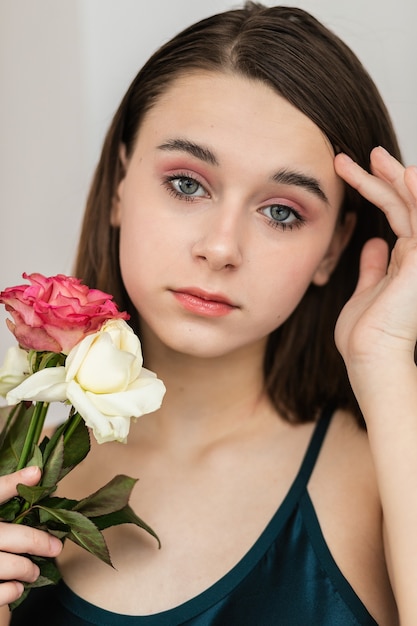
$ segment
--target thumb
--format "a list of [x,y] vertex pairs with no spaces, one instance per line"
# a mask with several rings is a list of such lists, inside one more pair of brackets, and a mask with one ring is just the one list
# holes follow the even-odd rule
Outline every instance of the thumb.
[[20,483],[30,486],[36,485],[39,481],[41,477],[41,472],[39,467],[35,466],[30,466],[11,474],[0,477],[0,503],[4,502],[17,495],[16,485]]
[[389,252],[388,245],[384,240],[377,238],[373,238],[366,242],[362,251],[360,259],[359,272],[359,277],[356,289],[354,295],[358,294],[365,290],[373,287],[379,283],[386,274],[389,257]]

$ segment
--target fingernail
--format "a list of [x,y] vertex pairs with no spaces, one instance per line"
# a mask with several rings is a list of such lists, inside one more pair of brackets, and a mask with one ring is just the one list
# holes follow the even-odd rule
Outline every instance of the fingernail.
[[353,163],[353,159],[345,153],[339,153],[337,156],[338,160],[344,160],[346,164],[347,163]]
[[386,157],[390,159],[393,159],[392,155],[382,146],[378,146],[374,149],[377,149],[380,154],[381,155]]

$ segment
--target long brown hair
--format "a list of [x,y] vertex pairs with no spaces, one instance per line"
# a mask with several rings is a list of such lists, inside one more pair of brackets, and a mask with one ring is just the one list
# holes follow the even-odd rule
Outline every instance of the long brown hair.
[[[131,154],[144,115],[177,77],[194,70],[225,71],[262,81],[302,111],[326,134],[336,151],[346,152],[363,167],[369,170],[369,153],[374,146],[382,145],[399,159],[400,152],[388,113],[374,84],[356,56],[338,37],[305,11],[286,7],[267,7],[249,1],[242,9],[231,10],[205,19],[187,28],[155,52],[135,78],[122,101],[108,132],[89,195],[74,273],[89,285],[112,292],[119,306],[131,314],[132,325],[139,331],[138,316],[124,288],[119,266],[119,230],[110,226],[110,214],[117,186],[123,174],[119,158],[120,144],[126,145],[127,156]],[[359,255],[365,240],[379,235],[393,245],[394,236],[381,212],[347,186],[340,219],[349,211],[356,212],[357,222],[353,236],[330,280],[324,287],[311,285],[291,317],[270,336],[266,351],[264,369],[266,389],[280,414],[293,421],[313,420],[321,406],[333,399],[360,417],[360,412],[348,381],[343,362],[334,344],[333,334],[337,316],[353,290],[357,279]]]

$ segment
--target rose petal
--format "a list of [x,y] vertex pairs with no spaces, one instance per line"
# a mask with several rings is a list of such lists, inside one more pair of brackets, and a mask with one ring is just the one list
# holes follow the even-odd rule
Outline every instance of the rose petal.
[[108,418],[99,411],[91,400],[88,393],[84,392],[82,388],[74,381],[70,381],[67,387],[67,398],[83,418],[87,426],[91,428],[96,439],[100,443],[107,441],[115,440],[113,428]]
[[40,401],[46,402],[63,401],[67,400],[66,389],[67,385],[65,381],[65,368],[61,366],[48,368],[39,371],[27,377],[23,382],[8,393],[5,399],[9,405],[13,405],[23,400]]
[[95,397],[92,400],[97,408],[103,413],[110,416],[120,415],[125,416],[140,417],[141,415],[153,412],[160,408],[165,391],[165,387],[161,380],[155,377],[150,378],[141,378],[136,381],[125,391],[108,394],[90,394]]
[[23,275],[31,284],[12,287],[0,292],[0,303],[3,303],[13,319],[14,326],[13,331],[23,347],[40,351],[62,352],[66,354],[85,336],[100,329],[105,321],[111,319],[129,319],[127,312],[119,312],[110,295],[95,289],[91,290],[78,279],[62,275],[47,277],[37,273]]
[[135,359],[134,355],[129,353],[118,350],[113,344],[111,338],[107,333],[104,332],[99,334],[93,343],[80,366],[76,376],[76,381],[80,384],[82,388],[95,393],[112,393],[115,391],[122,391],[126,389],[130,381],[130,371]]
[[75,377],[77,372],[90,348],[91,344],[95,341],[98,333],[94,333],[89,335],[88,335],[83,339],[68,353],[65,364],[67,374],[66,375],[67,382]]
[[4,363],[0,370],[0,395],[4,397],[10,391],[21,383],[29,374],[29,370],[28,353],[15,345],[7,350]]
[[129,325],[123,320],[112,320],[103,324],[102,331],[110,335],[114,344],[121,350],[134,354],[142,366],[142,354],[140,341]]
[[130,428],[131,422],[131,418],[123,416],[114,416],[109,418],[110,423],[112,428],[112,436],[106,439],[104,439],[100,436],[100,432],[95,434],[98,443],[104,443],[110,441],[118,441],[122,443],[126,443]]
[[23,323],[18,324],[16,323],[14,330],[14,334],[20,346],[28,350],[32,349],[38,351],[56,352],[57,353],[61,352],[61,345],[51,336],[47,332],[44,328],[37,328],[31,327]]

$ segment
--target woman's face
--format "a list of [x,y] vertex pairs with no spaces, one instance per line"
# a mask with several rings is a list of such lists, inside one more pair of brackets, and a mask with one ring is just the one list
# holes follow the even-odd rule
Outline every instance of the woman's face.
[[133,153],[125,163],[126,173],[118,188],[118,200],[113,210],[112,224],[120,227],[120,259],[122,275],[128,294],[140,314],[143,328],[173,350],[198,356],[218,356],[255,344],[264,345],[267,336],[287,319],[311,283],[325,284],[347,239],[351,224],[336,226],[344,188],[333,167],[333,151],[326,137],[312,121],[266,85],[236,75],[219,73],[197,73],[177,78],[144,118]]

